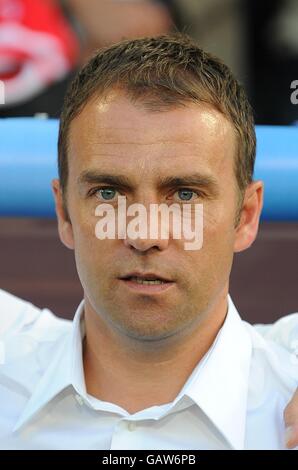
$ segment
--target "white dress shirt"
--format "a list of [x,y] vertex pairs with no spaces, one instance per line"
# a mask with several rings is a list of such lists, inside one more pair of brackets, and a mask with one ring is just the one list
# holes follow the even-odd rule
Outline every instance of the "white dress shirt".
[[[79,305],[73,322],[59,319],[48,310],[41,310],[7,293],[0,291],[0,330],[1,334],[0,363],[0,449],[166,449],[284,449],[284,434],[283,411],[298,385],[298,362],[295,349],[298,336],[298,313],[284,318],[271,328],[258,326],[264,337],[252,326],[241,320],[230,297],[227,317],[211,348],[198,364],[175,399],[171,403],[151,407],[132,414],[113,403],[105,402],[91,396],[86,392],[82,359],[82,341],[84,334],[83,302]],[[273,342],[274,335],[279,338],[280,344]]]

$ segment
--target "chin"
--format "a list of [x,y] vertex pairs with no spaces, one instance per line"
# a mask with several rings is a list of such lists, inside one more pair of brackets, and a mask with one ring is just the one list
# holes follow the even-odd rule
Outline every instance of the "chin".
[[124,324],[119,325],[119,331],[127,337],[138,341],[151,343],[165,340],[174,336],[183,328],[173,327],[166,327],[166,324],[163,329],[160,324],[158,329],[156,321],[153,326],[147,325],[130,325]]

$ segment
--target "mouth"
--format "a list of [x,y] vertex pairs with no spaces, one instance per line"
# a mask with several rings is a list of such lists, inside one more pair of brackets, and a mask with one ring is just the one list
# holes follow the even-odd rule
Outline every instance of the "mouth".
[[155,273],[137,273],[133,272],[120,278],[128,288],[139,291],[143,291],[146,293],[156,293],[167,290],[170,287],[174,285],[174,281],[159,275]]

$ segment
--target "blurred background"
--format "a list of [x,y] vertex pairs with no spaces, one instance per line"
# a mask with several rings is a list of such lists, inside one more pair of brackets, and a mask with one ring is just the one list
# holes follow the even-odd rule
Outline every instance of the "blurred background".
[[[290,96],[298,85],[298,0],[155,0],[0,0],[0,79],[5,85],[5,103],[0,103],[0,118],[28,116],[59,118],[63,97],[67,86],[77,69],[81,67],[95,50],[125,38],[157,35],[173,31],[183,31],[191,36],[206,50],[214,53],[230,66],[235,75],[244,85],[254,109],[256,124],[297,126],[298,122],[298,106]],[[42,307],[48,307],[61,316],[71,318],[82,296],[82,292],[76,273],[73,254],[61,245],[58,239],[55,219],[10,216],[0,217],[0,288],[5,289]],[[231,294],[243,318],[253,322],[270,322],[287,313],[298,311],[298,220],[262,221],[258,240],[247,252],[236,255],[231,282]]]

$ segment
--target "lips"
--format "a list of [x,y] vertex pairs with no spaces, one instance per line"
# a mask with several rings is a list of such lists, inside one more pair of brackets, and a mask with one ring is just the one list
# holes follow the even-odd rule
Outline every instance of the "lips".
[[125,280],[129,280],[137,282],[150,281],[162,282],[164,283],[173,282],[173,281],[157,273],[150,272],[146,273],[135,272],[131,272],[126,275],[121,277],[120,279]]
[[150,272],[131,272],[119,278],[121,282],[130,293],[139,294],[148,296],[161,296],[174,287],[176,282],[158,273]]

